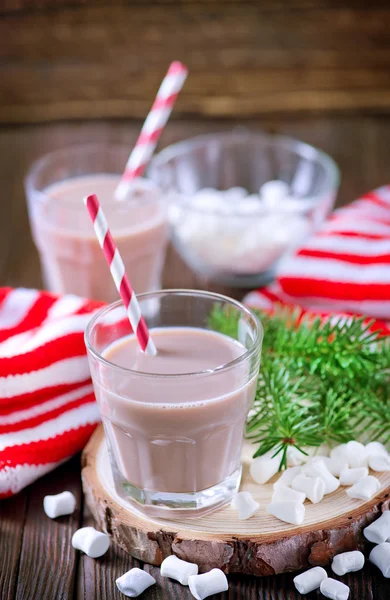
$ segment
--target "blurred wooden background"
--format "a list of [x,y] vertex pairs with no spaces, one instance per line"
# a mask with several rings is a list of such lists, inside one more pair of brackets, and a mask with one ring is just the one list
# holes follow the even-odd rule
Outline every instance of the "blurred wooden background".
[[177,58],[189,65],[191,74],[178,104],[176,114],[239,118],[269,114],[293,115],[311,112],[388,113],[390,106],[390,0],[146,0],[0,0],[0,123],[29,123],[63,119],[144,117],[159,83],[170,61]]

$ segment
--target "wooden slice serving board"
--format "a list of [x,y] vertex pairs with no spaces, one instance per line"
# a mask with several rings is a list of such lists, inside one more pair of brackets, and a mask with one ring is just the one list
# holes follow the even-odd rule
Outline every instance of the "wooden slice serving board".
[[147,518],[132,510],[116,493],[113,484],[103,430],[101,425],[93,435],[83,453],[82,479],[86,501],[99,527],[111,535],[114,541],[133,556],[150,564],[159,565],[166,556],[173,553],[182,559],[197,563],[201,572],[217,567],[228,573],[242,573],[260,576],[297,570],[314,565],[326,566],[336,553],[361,548],[364,544],[362,529],[375,519],[382,511],[389,508],[390,497],[390,473],[376,474],[383,485],[376,497],[366,502],[349,499],[343,486],[316,505],[306,502],[306,514],[304,524],[298,527],[286,524],[266,513],[266,506],[270,501],[272,493],[272,483],[260,486],[251,481],[248,466],[254,446],[246,445],[243,450],[243,477],[240,490],[249,490],[260,504],[260,510],[249,520],[239,521],[234,510],[229,507],[221,509],[197,519],[184,518],[173,521],[156,518]]

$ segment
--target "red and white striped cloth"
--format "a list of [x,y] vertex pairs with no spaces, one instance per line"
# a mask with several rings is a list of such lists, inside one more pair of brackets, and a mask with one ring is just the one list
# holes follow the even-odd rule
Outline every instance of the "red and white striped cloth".
[[366,315],[380,320],[380,325],[390,334],[390,186],[383,186],[363,196],[349,205],[335,211],[319,230],[300,248],[283,262],[279,270],[276,282],[269,286],[252,292],[246,296],[245,302],[254,307],[271,309],[276,302],[299,305],[308,310],[323,314],[331,312]]
[[99,420],[99,415],[92,388],[83,336],[86,325],[101,303],[92,302],[70,295],[59,298],[49,293],[26,289],[0,288],[0,498],[12,495],[83,448]]

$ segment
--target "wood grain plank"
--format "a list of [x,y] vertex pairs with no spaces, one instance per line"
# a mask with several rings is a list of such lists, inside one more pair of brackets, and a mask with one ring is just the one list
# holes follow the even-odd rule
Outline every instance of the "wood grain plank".
[[246,1],[242,2],[173,3],[168,5],[143,3],[90,4],[5,14],[0,22],[0,120],[4,122],[34,122],[44,120],[113,117],[145,117],[167,66],[173,58],[180,58],[189,65],[191,74],[175,108],[175,113],[220,116],[336,111],[390,111],[390,83],[387,77],[390,65],[390,8],[377,2],[353,7],[332,5],[308,6],[299,3],[277,8]]
[[[15,600],[52,600],[73,600],[73,594],[78,556],[71,546],[71,538],[75,530],[80,526],[82,499],[80,480],[80,462],[77,456],[41,479],[29,489],[29,501],[23,533],[23,540],[20,555],[20,563]],[[68,516],[60,517],[54,520],[47,517],[43,510],[43,499],[45,495],[59,493],[65,490],[70,490],[75,496],[77,501],[75,514]]]
[[6,500],[0,501],[0,600],[9,600],[14,598],[19,568],[20,553],[23,539],[23,532],[28,502],[28,492],[24,491],[15,497]]

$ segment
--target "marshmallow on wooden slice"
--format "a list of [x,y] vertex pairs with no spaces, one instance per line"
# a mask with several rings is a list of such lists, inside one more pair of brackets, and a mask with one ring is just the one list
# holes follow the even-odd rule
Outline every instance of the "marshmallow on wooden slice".
[[276,482],[274,485],[274,489],[272,497],[271,502],[299,502],[303,503],[306,498],[306,494],[302,492],[297,491],[287,486],[280,482]]
[[85,527],[78,530],[73,534],[72,541],[72,545],[75,549],[80,550],[90,557],[95,558],[102,556],[106,553],[110,545],[110,536],[98,531],[92,527]]
[[350,593],[350,588],[343,583],[337,580],[328,577],[321,582],[320,588],[320,592],[327,598],[334,600],[348,600]]
[[149,587],[155,584],[156,580],[148,573],[138,568],[133,568],[117,579],[116,580],[116,584],[120,592],[126,596],[132,598],[137,597],[145,591]]
[[352,486],[364,477],[368,476],[368,472],[369,472],[367,467],[350,468],[346,467],[341,471],[340,476],[340,485],[345,486]]
[[294,586],[300,594],[307,594],[319,588],[322,581],[328,577],[326,571],[321,567],[314,567],[297,576],[293,580]]
[[382,455],[378,454],[379,455],[371,455],[368,460],[369,467],[376,472],[381,472],[390,471],[390,456],[386,455]]
[[374,547],[369,556],[369,560],[376,566],[380,569],[382,573],[385,578],[390,578],[390,543],[384,542]]
[[74,512],[76,505],[76,498],[70,491],[65,491],[61,493],[56,495],[48,495],[44,497],[43,503],[44,511],[47,516],[53,519],[59,516],[68,515],[72,514]]
[[350,468],[356,468],[366,466],[368,465],[368,456],[366,448],[362,443],[355,441],[349,441],[346,446],[347,452],[347,456],[348,464]]
[[333,571],[336,575],[341,576],[349,572],[355,572],[361,570],[363,567],[365,562],[365,558],[362,552],[356,550],[356,551],[345,552],[340,554],[336,555],[333,559],[331,567]]
[[180,559],[175,555],[169,555],[161,564],[161,576],[170,578],[176,580],[183,585],[187,586],[189,576],[198,574],[198,565]]
[[305,515],[305,507],[302,502],[280,501],[272,501],[267,507],[267,512],[282,521],[288,523],[295,525],[299,525],[303,522]]
[[302,471],[302,467],[298,466],[294,467],[291,467],[284,470],[278,480],[274,484],[274,489],[277,484],[282,484],[289,487],[291,486],[292,482],[298,474],[299,475]]
[[372,456],[379,455],[383,455],[388,456],[388,452],[386,448],[382,443],[375,441],[376,442],[371,442],[366,445],[365,447],[368,458]]
[[319,503],[323,498],[325,490],[325,485],[323,479],[318,477],[312,478],[302,474],[300,474],[293,480],[292,485],[292,489],[305,493],[307,498],[313,503]]
[[296,467],[301,465],[309,460],[309,457],[294,446],[288,446],[287,451],[287,463],[288,467]]
[[324,484],[324,494],[328,494],[333,492],[339,488],[340,484],[339,480],[330,473],[326,466],[324,461],[321,460],[310,463],[303,468],[303,474],[307,475],[310,477],[318,477],[323,480]]
[[345,461],[348,465],[348,455],[347,444],[340,444],[331,449],[330,454],[330,458]]
[[390,511],[387,510],[376,520],[368,526],[363,530],[364,537],[371,542],[376,544],[380,544],[387,541],[390,541]]
[[238,511],[238,520],[244,520],[248,519],[256,513],[259,507],[259,505],[254,499],[251,493],[246,491],[244,491],[236,494],[233,498],[231,504],[232,508]]
[[316,456],[312,458],[311,463],[323,461],[325,465],[328,470],[333,476],[338,477],[343,469],[348,467],[348,463],[346,459],[338,458],[332,458],[325,456]]
[[225,574],[219,569],[215,568],[208,572],[200,575],[192,575],[189,577],[188,584],[192,595],[198,600],[202,600],[211,595],[223,592],[228,590],[228,582]]
[[277,473],[279,468],[281,457],[279,454],[274,457],[273,456],[276,450],[272,449],[265,454],[254,459],[250,465],[250,474],[253,479],[256,483],[262,484],[266,483],[270,479]]
[[351,487],[346,490],[346,492],[349,497],[354,499],[367,500],[371,499],[380,488],[381,484],[377,478],[372,476],[366,476],[361,479]]

